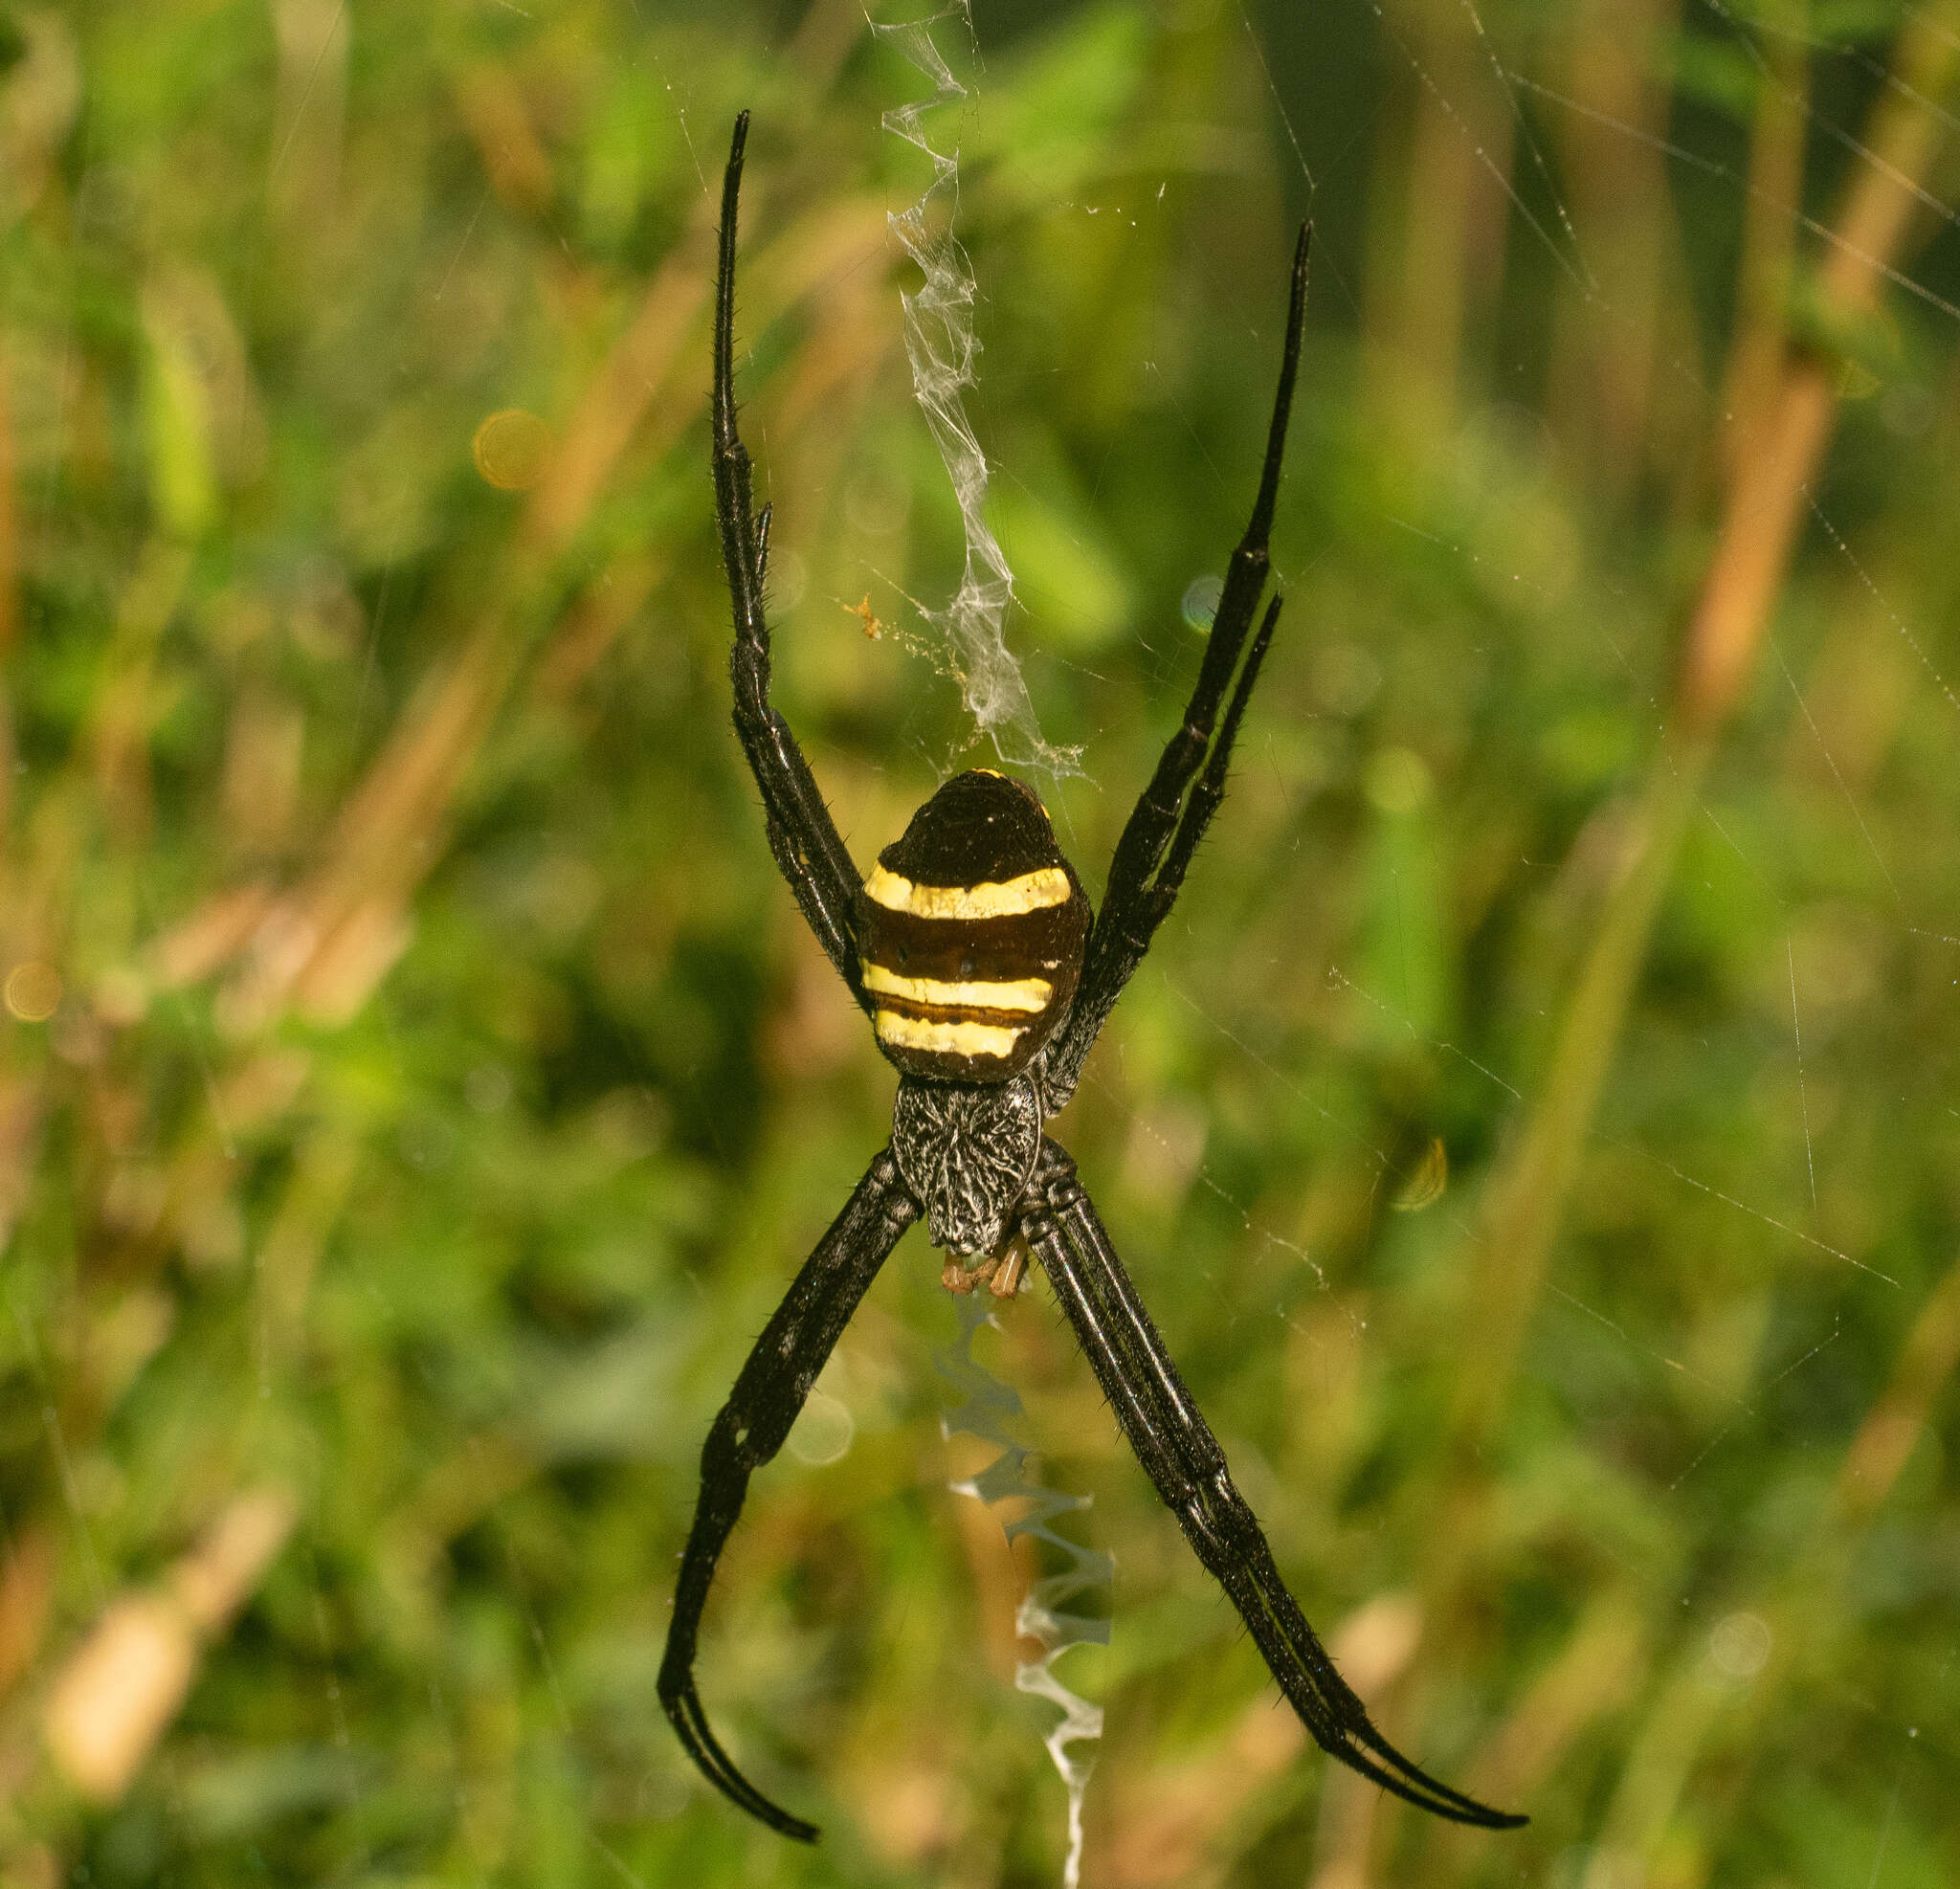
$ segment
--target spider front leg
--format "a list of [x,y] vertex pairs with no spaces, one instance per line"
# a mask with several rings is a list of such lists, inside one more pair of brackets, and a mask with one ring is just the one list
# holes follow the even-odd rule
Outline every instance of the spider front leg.
[[1192,1397],[1116,1254],[1065,1150],[1046,1139],[1020,1231],[1044,1269],[1135,1455],[1202,1562],[1239,1611],[1276,1680],[1315,1741],[1334,1758],[1407,1801],[1449,1820],[1494,1829],[1515,1828],[1527,1819],[1491,1809],[1438,1782],[1396,1750],[1372,1724],[1360,1699],[1343,1679],[1283,1582],[1256,1517],[1232,1481],[1224,1454]]
[[1238,726],[1280,613],[1281,599],[1276,593],[1261,616],[1258,607],[1270,572],[1269,544],[1303,329],[1311,226],[1302,225],[1293,263],[1286,336],[1260,482],[1248,526],[1231,560],[1202,663],[1179,730],[1169,742],[1148,786],[1132,811],[1113,856],[1104,898],[1091,933],[1072,1013],[1047,1054],[1044,1104],[1052,1115],[1072,1096],[1087,1054],[1175,899],[1192,857],[1220,800]]
[[744,1777],[714,1736],[698,1697],[693,1672],[700,1623],[720,1555],[744,1504],[749,1476],[776,1456],[845,1325],[900,1236],[921,1215],[888,1149],[880,1154],[798,1276],[752,1348],[703,1446],[698,1504],[683,1557],[657,1691],[682,1745],[705,1777],[740,1807],[784,1835],[813,1842],[818,1830],[774,1804]]
[[770,849],[817,940],[860,1006],[866,1006],[854,941],[854,909],[861,879],[793,736],[769,700],[771,653],[764,599],[770,510],[766,505],[758,521],[752,509],[751,462],[739,435],[733,384],[734,280],[738,202],[748,119],[746,111],[737,118],[724,183],[714,337],[713,464],[718,524],[733,609],[735,638],[730,661],[736,730],[761,793]]

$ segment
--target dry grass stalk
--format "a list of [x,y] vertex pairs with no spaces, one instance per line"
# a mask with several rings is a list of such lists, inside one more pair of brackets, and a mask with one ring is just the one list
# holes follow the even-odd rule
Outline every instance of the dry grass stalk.
[[52,1683],[43,1717],[43,1735],[53,1764],[73,1787],[97,1802],[111,1803],[122,1795],[189,1692],[201,1649],[221,1631],[257,1584],[290,1531],[297,1514],[291,1496],[269,1488],[242,1496],[229,1504],[197,1545],[174,1564],[158,1589],[118,1596]]
[[[1427,1587],[1437,1618],[1457,1619],[1486,1520],[1488,1477],[1481,1463],[1535,1306],[1659,911],[1718,740],[1749,678],[1787,569],[1802,507],[1829,438],[1836,409],[1834,366],[1814,352],[1789,349],[1754,451],[1742,456],[1712,557],[1688,623],[1677,697],[1678,735],[1658,754],[1637,820],[1631,862],[1611,893],[1566,1008],[1535,1104],[1490,1178],[1476,1239],[1461,1276],[1468,1320],[1449,1447],[1438,1459],[1450,1507],[1428,1569]],[[1865,142],[1871,152],[1836,220],[1820,280],[1827,317],[1849,324],[1868,310],[1907,237],[1919,182],[1927,172],[1950,123],[1932,101],[1945,96],[1960,64],[1959,8],[1913,16],[1892,64],[1906,88],[1882,94]],[[1678,1795],[1686,1772],[1649,1775],[1637,1751],[1628,1767],[1626,1821],[1649,1829]]]
[[53,1530],[37,1524],[17,1532],[0,1567],[0,1699],[9,1694],[37,1657],[49,1614],[59,1556]]
[[[1690,740],[1712,739],[1734,707],[1754,664],[1806,501],[1835,419],[1836,363],[1801,349],[1786,353],[1780,385],[1750,452],[1739,456],[1739,475],[1730,490],[1715,554],[1688,626],[1679,696],[1684,732]],[[1960,63],[1960,8],[1951,6],[1913,14],[1890,64],[1897,85],[1881,94],[1864,144],[1870,152],[1836,221],[1818,274],[1819,318],[1830,332],[1848,332],[1873,310],[1879,290],[1893,278],[1927,176],[1952,122],[1933,102],[1950,91]]]
[[506,206],[523,215],[538,216],[549,211],[555,188],[552,163],[533,124],[522,90],[505,65],[480,60],[457,75],[454,84],[457,104],[495,192]]
[[1960,1366],[1960,1260],[1955,1261],[1924,1303],[1907,1337],[1887,1389],[1869,1411],[1847,1450],[1832,1493],[1833,1526],[1845,1530],[1866,1524],[1886,1498],[1927,1428],[1935,1401]]
[[[1929,1425],[1935,1402],[1960,1367],[1960,1260],[1955,1260],[1924,1304],[1903,1345],[1889,1383],[1847,1446],[1828,1502],[1799,1567],[1723,1615],[1710,1634],[1688,1641],[1665,1683],[1659,1687],[1629,1756],[1602,1828],[1599,1854],[1614,1867],[1644,1868],[1667,1839],[1677,1808],[1703,1750],[1726,1721],[1732,1724],[1739,1762],[1747,1762],[1785,1685],[1821,1650],[1831,1623],[1845,1617],[1835,1602],[1857,1541],[1884,1501]],[[1756,1647],[1745,1671],[1723,1659],[1722,1633],[1732,1622],[1746,1625]]]
[[[1482,1231],[1464,1278],[1470,1301],[1484,1307],[1457,1412],[1458,1464],[1473,1459],[1496,1414],[1557,1233],[1649,937],[1715,743],[1752,671],[1790,557],[1809,484],[1815,478],[1835,419],[1835,367],[1812,352],[1790,350],[1755,450],[1744,457],[1686,633],[1678,697],[1678,738],[1658,756],[1637,825],[1633,863],[1610,896],[1566,1011],[1537,1105],[1489,1182]],[[1927,174],[1946,132],[1939,110],[1926,100],[1945,96],[1960,59],[1950,3],[1940,14],[1919,14],[1904,35],[1893,68],[1919,98],[1888,91],[1876,109],[1866,144],[1872,151],[1836,221],[1820,278],[1825,310],[1847,324],[1868,310],[1907,235],[1918,180]]]
[[105,673],[94,700],[89,747],[100,802],[113,831],[125,841],[139,840],[148,830],[150,804],[148,744],[153,669],[158,643],[181,602],[193,561],[188,544],[156,537],[145,547],[120,598],[115,633],[105,658]]
[[18,632],[18,590],[20,572],[20,551],[16,457],[12,426],[9,362],[4,341],[0,341],[0,661],[11,651]]
[[[357,1011],[410,941],[408,904],[415,887],[441,856],[440,831],[460,784],[526,661],[525,619],[536,611],[554,566],[580,533],[630,444],[656,456],[669,449],[699,412],[700,387],[683,365],[705,314],[713,223],[706,204],[686,239],[656,275],[631,325],[591,380],[540,478],[492,595],[499,600],[461,652],[426,681],[340,814],[320,861],[302,883],[268,912],[255,934],[253,958],[224,997],[227,1025],[242,1033],[263,1028],[288,1001],[320,1022],[344,1023]],[[857,200],[842,208],[827,203],[784,233],[754,271],[766,312],[790,296],[862,261],[873,226],[873,206]],[[556,693],[590,666],[655,581],[653,571],[635,561],[616,594],[588,591],[545,647],[540,686]],[[878,212],[876,245],[882,250],[884,230]]]
[[[1211,1859],[1278,1778],[1308,1748],[1307,1735],[1295,1714],[1263,1687],[1229,1734],[1201,1760],[1159,1769],[1144,1778],[1111,1816],[1100,1856],[1105,1878],[1127,1889],[1155,1889],[1211,1881],[1218,1874]],[[1424,1615],[1410,1594],[1379,1594],[1345,1619],[1329,1638],[1329,1650],[1344,1676],[1373,1710],[1408,1669],[1422,1638]],[[1335,1835],[1323,1846],[1324,1862],[1337,1867],[1364,1851],[1375,1787],[1328,1762],[1320,1786]]]
[[[1648,1671],[1654,1633],[1637,1591],[1614,1587],[1593,1595],[1554,1660],[1541,1672],[1459,1785],[1484,1802],[1509,1806],[1531,1805],[1585,1732],[1627,1704]],[[1436,1871],[1437,1880],[1464,1878],[1489,1851],[1489,1837],[1460,1826],[1434,1833],[1447,1863]]]
[[1560,299],[1553,343],[1550,405],[1560,439],[1585,457],[1588,484],[1622,503],[1649,470],[1665,472],[1693,457],[1686,441],[1689,375],[1675,366],[1694,354],[1695,342],[1678,319],[1688,275],[1672,206],[1665,151],[1672,99],[1659,62],[1626,58],[1627,43],[1662,44],[1678,31],[1679,0],[1580,0],[1573,13],[1568,86],[1574,105],[1561,127],[1562,171],[1573,224],[1588,233],[1585,257],[1599,293],[1572,284]]

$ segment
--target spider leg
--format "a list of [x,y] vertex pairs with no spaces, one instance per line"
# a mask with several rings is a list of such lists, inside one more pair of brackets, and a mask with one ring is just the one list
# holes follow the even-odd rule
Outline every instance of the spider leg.
[[1257,610],[1270,572],[1268,548],[1303,328],[1310,227],[1303,224],[1294,257],[1286,337],[1260,482],[1248,526],[1231,560],[1202,663],[1180,728],[1167,744],[1150,782],[1133,810],[1113,855],[1104,899],[1091,934],[1071,1015],[1047,1054],[1048,1112],[1058,1110],[1073,1092],[1089,1050],[1174,900],[1193,853],[1220,800],[1238,724],[1280,612],[1276,593],[1261,617]]
[[744,1810],[787,1836],[813,1842],[818,1830],[774,1804],[744,1777],[714,1735],[699,1700],[693,1673],[700,1623],[720,1555],[743,1505],[750,1474],[776,1456],[844,1327],[901,1234],[921,1214],[887,1148],[877,1159],[800,1272],[752,1348],[703,1446],[698,1504],[682,1559],[657,1691],[682,1745],[707,1779]]
[[861,880],[797,743],[769,700],[771,652],[764,599],[770,508],[753,514],[750,459],[739,436],[733,384],[734,281],[738,202],[748,119],[746,111],[737,118],[724,186],[714,333],[713,464],[718,525],[733,610],[735,636],[730,661],[736,730],[762,796],[770,849],[817,940],[860,1006],[864,1001],[854,941],[854,908]]
[[1361,1700],[1342,1678],[1285,1586],[1256,1517],[1232,1481],[1224,1454],[1190,1394],[1077,1176],[1072,1159],[1053,1141],[1046,1141],[1020,1230],[1051,1278],[1062,1307],[1132,1449],[1198,1556],[1236,1607],[1286,1698],[1316,1741],[1333,1757],[1403,1799],[1447,1819],[1495,1829],[1520,1827],[1526,1818],[1493,1810],[1434,1779],[1395,1749],[1372,1724]]

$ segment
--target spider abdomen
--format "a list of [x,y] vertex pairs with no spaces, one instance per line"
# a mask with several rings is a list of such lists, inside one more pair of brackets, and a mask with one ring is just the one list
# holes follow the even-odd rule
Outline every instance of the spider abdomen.
[[903,1072],[934,1081],[1004,1082],[1025,1068],[1066,1016],[1080,975],[1090,910],[1078,879],[1057,846],[1045,811],[1030,789],[997,773],[972,770],[950,779],[918,811],[902,838],[884,850],[859,895],[858,920],[860,974],[881,1050]]

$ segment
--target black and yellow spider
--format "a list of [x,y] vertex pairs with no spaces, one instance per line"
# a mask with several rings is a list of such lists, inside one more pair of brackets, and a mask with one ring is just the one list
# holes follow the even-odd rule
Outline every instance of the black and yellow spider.
[[1286,1699],[1325,1751],[1400,1797],[1448,1819],[1496,1829],[1523,1824],[1434,1780],[1386,1742],[1337,1671],[1282,1581],[1263,1535],[1061,1147],[1041,1131],[1075,1091],[1086,1056],[1170,906],[1222,791],[1234,739],[1281,609],[1277,592],[1258,614],[1303,323],[1308,232],[1303,226],[1294,259],[1287,332],[1263,470],[1249,525],[1233,558],[1187,713],[1116,846],[1101,913],[1095,915],[1036,794],[997,772],[968,771],[946,782],[861,878],[791,733],[769,704],[769,649],[764,597],[770,508],[753,514],[749,458],[738,436],[731,367],[737,207],[748,117],[738,117],[724,185],[714,346],[713,462],[719,526],[734,610],[734,723],[762,795],[769,845],[807,920],[900,1074],[892,1134],[756,1342],[706,1439],[696,1515],[684,1552],[657,1691],[681,1743],[707,1778],[743,1809],[787,1836],[813,1841],[816,1828],[780,1809],[742,1776],[710,1729],[693,1679],[698,1630],[719,1556],[742,1508],[750,1473],[776,1456],[842,1330],[898,1239],[923,1213],[952,1290],[1013,1295],[1029,1254],[1040,1262],[1131,1448],[1200,1559],[1236,1606]]

